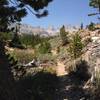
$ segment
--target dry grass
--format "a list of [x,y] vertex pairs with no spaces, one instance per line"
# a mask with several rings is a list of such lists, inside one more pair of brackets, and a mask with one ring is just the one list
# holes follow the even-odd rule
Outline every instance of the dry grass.
[[34,49],[27,49],[23,50],[17,49],[10,49],[12,48],[8,49],[7,53],[11,54],[11,56],[12,56],[17,60],[18,60],[19,63],[27,63],[31,61],[32,59],[33,61],[34,55]]

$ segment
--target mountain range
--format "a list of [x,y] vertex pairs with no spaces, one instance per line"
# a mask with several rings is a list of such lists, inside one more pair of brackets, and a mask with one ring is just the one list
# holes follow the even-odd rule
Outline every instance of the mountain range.
[[[60,31],[60,27],[58,28],[52,27],[54,26],[50,26],[47,28],[43,28],[39,26],[35,27],[32,26],[27,24],[20,24],[19,28],[17,29],[19,29],[19,33],[20,35],[25,34],[35,34],[33,35],[39,34],[41,36],[54,36],[58,35]],[[80,28],[78,27],[69,25],[65,25],[65,30],[71,33],[71,32],[76,31]]]

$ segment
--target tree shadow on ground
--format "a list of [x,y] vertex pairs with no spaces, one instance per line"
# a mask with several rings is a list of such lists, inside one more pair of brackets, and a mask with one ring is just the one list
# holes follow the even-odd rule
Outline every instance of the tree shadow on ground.
[[17,86],[17,91],[18,99],[21,100],[57,100],[57,92],[59,89],[58,90],[59,86],[58,85],[59,81],[58,77],[54,74],[53,74],[46,72],[41,72],[43,71],[39,72],[36,74],[32,76],[28,76],[23,78],[16,82]]
[[59,77],[55,75],[57,74],[53,74],[46,72],[42,72],[44,71],[39,72],[36,74],[32,76],[31,74],[31,76],[27,76],[23,78],[16,82],[18,99],[21,100],[65,100],[63,99],[72,100],[81,100],[79,99],[86,100],[90,100],[90,95],[87,91],[83,89],[84,84],[87,82],[90,77],[90,75],[88,71],[89,66],[88,65],[86,61],[82,61],[76,65],[76,71],[74,71],[67,75]]
[[83,100],[88,100],[86,99],[90,100],[89,97],[90,99],[90,95],[86,92],[87,91],[83,89],[84,84],[87,82],[91,75],[89,73],[88,69],[89,67],[87,62],[86,61],[82,61],[76,64],[76,70],[72,72],[68,75],[60,77],[61,82],[59,83],[61,83],[60,88],[59,95],[59,99],[57,100],[65,100],[63,99],[70,100],[78,100],[82,99]]
[[[66,99],[71,100],[81,100],[79,99],[86,100],[91,100],[89,94],[86,94],[86,90],[83,89],[84,84],[85,84],[90,77],[90,73],[89,75],[88,70],[89,67],[87,63],[88,62],[82,61],[83,62],[79,63],[76,65],[77,67],[76,71],[72,72],[68,75],[63,76],[59,77],[55,75],[57,74],[52,74],[48,72],[44,72],[42,71],[35,74],[36,75],[25,76],[16,81],[16,83],[14,87],[16,87],[16,92],[17,100],[62,100]],[[0,98],[0,99],[4,100],[8,100],[6,99],[3,99],[1,98],[5,96],[1,94],[1,95]],[[9,84],[8,85],[9,90],[11,90]],[[14,99],[7,99],[9,100],[16,100]],[[6,81],[5,84],[7,85]],[[12,92],[11,95],[13,94]],[[5,77],[7,77],[6,75]],[[1,86],[3,86],[2,84]],[[0,92],[1,93],[1,91]]]

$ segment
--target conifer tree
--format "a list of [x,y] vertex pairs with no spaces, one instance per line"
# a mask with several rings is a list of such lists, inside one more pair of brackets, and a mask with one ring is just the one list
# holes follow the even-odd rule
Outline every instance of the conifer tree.
[[68,32],[65,31],[65,27],[64,24],[60,30],[60,36],[62,40],[62,45],[66,45],[68,42],[68,36],[67,38]]
[[72,60],[73,60],[74,65],[72,66],[73,70],[76,70],[76,59],[80,57],[82,54],[82,50],[84,46],[81,40],[81,38],[79,34],[77,33],[74,34],[76,35],[73,35],[69,45],[68,51]]
[[88,28],[90,31],[94,31],[95,29],[95,25],[92,21],[88,26]]
[[72,59],[76,59],[77,58],[82,54],[83,44],[81,41],[81,38],[79,34],[77,32],[74,36],[73,34],[71,41],[69,45],[69,49],[68,50],[72,58]]
[[80,29],[81,27],[81,31],[84,27],[82,22],[81,25]]
[[22,44],[20,40],[19,33],[18,35],[20,28],[19,23],[17,26],[16,24],[14,35],[13,33],[12,41],[10,43],[11,48],[12,47],[16,47],[22,49],[20,48],[24,48],[22,45]]
[[97,12],[90,14],[89,15],[89,16],[96,15],[100,15],[100,0],[90,0],[89,5],[91,7],[97,9]]
[[[48,6],[48,4],[53,0],[0,0],[0,32],[5,32],[9,31],[8,26],[12,24],[13,23],[20,22],[22,18],[26,16],[28,14],[27,10],[28,10],[34,15],[39,18],[43,16],[44,16],[48,15],[48,11],[43,9]],[[4,43],[3,40],[0,40],[0,100],[18,100],[17,98],[17,94],[15,88],[16,87],[14,83],[13,75],[12,75],[9,62],[5,53],[4,47]]]

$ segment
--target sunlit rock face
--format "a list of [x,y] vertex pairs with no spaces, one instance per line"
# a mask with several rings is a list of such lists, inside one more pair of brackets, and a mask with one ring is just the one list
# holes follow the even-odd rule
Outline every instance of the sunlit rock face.
[[100,42],[99,44],[97,43],[98,44],[95,43],[94,49],[93,47],[89,56],[89,61],[92,71],[92,73],[93,71],[95,76],[96,76],[96,72],[98,72],[99,71],[100,73]]
[[87,52],[85,54],[84,58],[88,63],[90,67],[89,68],[89,72],[91,73],[92,77],[92,82],[97,75],[97,73],[100,73],[100,38],[98,39],[94,42],[93,40],[92,43],[90,43],[87,47]]
[[[96,76],[97,78],[97,74],[100,73],[100,29],[96,29],[98,30],[92,31],[93,32],[86,30],[88,31],[84,31],[81,35],[82,35],[82,40],[84,37],[84,41],[87,37],[92,41],[88,41],[90,42],[86,45],[84,55],[83,53],[83,58],[86,62],[87,60],[87,62],[89,66],[89,68],[88,69],[91,75],[91,79],[92,83],[95,79]],[[83,34],[88,33],[90,34],[85,35]]]

